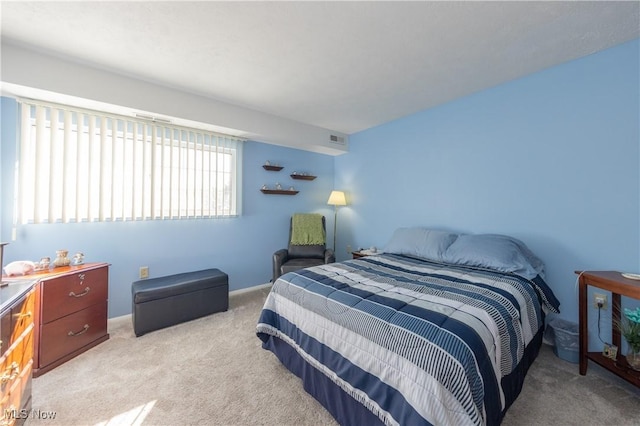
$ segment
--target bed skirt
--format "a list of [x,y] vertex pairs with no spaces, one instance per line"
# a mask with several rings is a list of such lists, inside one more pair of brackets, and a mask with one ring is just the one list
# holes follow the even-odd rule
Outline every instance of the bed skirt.
[[[289,345],[277,337],[264,335],[268,339],[262,343],[262,347],[274,353],[283,365],[302,380],[304,390],[315,398],[336,420],[341,425],[365,425],[371,426],[384,424],[377,416],[332,382],[329,378],[308,363]],[[499,419],[487,419],[487,424],[499,425],[507,410],[512,404],[520,393],[528,370],[538,355],[541,346],[544,329],[540,329],[531,342],[525,349],[524,355],[521,361],[511,374],[503,378],[502,383],[506,399],[506,405]]]
[[335,384],[325,375],[307,362],[289,345],[277,337],[269,336],[267,340],[263,342],[262,347],[274,353],[283,365],[302,380],[304,390],[315,398],[336,420],[340,425],[364,425],[371,426],[384,425],[379,418]]

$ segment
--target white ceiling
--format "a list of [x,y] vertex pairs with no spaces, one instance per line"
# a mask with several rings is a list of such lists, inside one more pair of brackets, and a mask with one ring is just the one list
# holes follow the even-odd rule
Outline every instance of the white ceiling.
[[68,59],[274,115],[349,134],[473,93],[557,64],[562,63],[640,37],[640,1],[614,2],[216,2],[209,1],[135,2],[5,2],[1,3],[1,33],[4,43],[32,47]]

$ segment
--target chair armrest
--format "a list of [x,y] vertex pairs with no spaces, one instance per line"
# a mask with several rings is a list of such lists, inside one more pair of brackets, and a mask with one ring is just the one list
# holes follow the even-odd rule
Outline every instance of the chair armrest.
[[273,275],[272,282],[275,282],[277,278],[281,275],[281,267],[288,259],[288,249],[280,249],[273,254]]
[[326,249],[324,254],[324,258],[325,264],[334,263],[335,261],[335,257],[334,250],[332,249]]

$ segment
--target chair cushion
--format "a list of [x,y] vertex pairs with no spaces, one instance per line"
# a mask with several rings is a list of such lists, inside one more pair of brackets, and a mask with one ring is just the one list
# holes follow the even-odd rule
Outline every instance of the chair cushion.
[[313,259],[305,258],[299,258],[297,259],[291,259],[285,263],[281,267],[281,273],[283,274],[305,268],[324,264],[324,259],[319,259],[311,258]]
[[325,252],[325,245],[296,245],[290,244],[288,250],[288,256],[293,259],[298,258],[304,258],[323,259]]

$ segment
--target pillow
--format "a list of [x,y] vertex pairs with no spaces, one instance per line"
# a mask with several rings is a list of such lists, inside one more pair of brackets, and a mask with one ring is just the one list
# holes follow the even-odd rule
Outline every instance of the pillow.
[[442,256],[450,245],[455,241],[458,235],[449,232],[418,227],[412,227],[408,228],[397,228],[391,239],[384,249],[384,252],[423,258],[431,260],[442,260]]
[[544,266],[541,260],[530,251],[523,242],[514,238],[502,235],[490,234],[469,235],[465,234],[458,237],[448,248],[443,256],[443,261],[449,263],[473,266],[517,274],[530,280],[539,275],[543,278],[544,272]]

